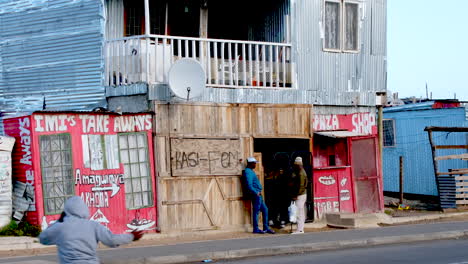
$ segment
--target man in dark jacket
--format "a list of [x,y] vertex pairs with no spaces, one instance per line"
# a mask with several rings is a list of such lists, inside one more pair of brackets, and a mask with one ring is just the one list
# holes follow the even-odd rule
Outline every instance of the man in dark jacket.
[[[268,223],[268,209],[263,199],[261,194],[262,190],[262,186],[257,176],[254,171],[257,161],[254,157],[248,157],[247,160],[247,166],[245,170],[245,177],[247,188],[252,198],[252,204],[253,210],[252,214],[253,220],[253,233],[263,234],[266,233],[274,234],[275,232],[269,228]],[[258,216],[260,211],[262,212],[263,220],[263,230],[260,230],[258,226]]]
[[300,234],[304,233],[305,215],[306,217],[305,208],[305,204],[307,197],[307,189],[306,191],[308,181],[307,179],[307,175],[303,167],[302,157],[296,157],[293,167],[293,171],[291,176],[292,184],[292,200],[296,201],[297,211],[297,230],[291,234]]

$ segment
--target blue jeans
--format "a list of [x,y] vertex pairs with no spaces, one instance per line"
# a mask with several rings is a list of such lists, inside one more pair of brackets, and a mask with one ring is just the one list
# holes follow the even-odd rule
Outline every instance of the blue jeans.
[[263,220],[263,230],[265,231],[269,229],[268,222],[268,209],[261,195],[260,196],[256,196],[252,198],[253,213],[252,218],[253,216],[253,228],[254,232],[259,230],[258,225],[258,216],[260,211],[262,212]]

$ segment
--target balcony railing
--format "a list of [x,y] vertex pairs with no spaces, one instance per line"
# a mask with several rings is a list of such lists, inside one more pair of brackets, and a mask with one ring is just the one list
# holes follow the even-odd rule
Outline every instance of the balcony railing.
[[119,86],[142,82],[151,83],[168,83],[167,76],[172,64],[180,58],[191,58],[196,60],[201,64],[205,71],[207,86],[233,88],[292,88],[292,66],[290,62],[291,44],[213,39],[168,36],[160,35],[151,35],[149,36],[134,36],[106,41],[105,52],[105,81],[107,86]]

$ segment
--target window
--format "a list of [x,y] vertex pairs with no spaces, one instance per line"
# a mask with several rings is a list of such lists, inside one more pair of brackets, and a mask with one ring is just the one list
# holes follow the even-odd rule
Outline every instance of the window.
[[64,204],[66,199],[74,194],[74,182],[72,165],[71,139],[70,134],[57,134],[53,135],[45,135],[40,137],[41,166],[42,174],[42,181],[44,202],[45,214],[58,214],[62,212],[64,208]]
[[324,50],[333,51],[355,52],[359,51],[359,3],[343,0],[325,0],[324,25]]
[[142,35],[145,33],[144,30],[145,20],[144,1],[139,0],[137,1],[124,1],[124,24],[125,22],[124,35],[127,36]]
[[117,137],[117,135],[98,135],[91,134],[87,135],[82,135],[83,157],[84,168],[89,168],[93,170],[116,169],[120,169]]
[[395,146],[395,124],[393,119],[384,119],[383,122],[383,141],[384,147],[388,147]]
[[125,183],[126,203],[127,209],[135,209],[152,206],[153,204],[153,199],[152,184],[150,174],[150,166],[148,158],[149,155],[148,150],[147,136],[145,132],[139,133],[123,133],[119,134],[119,148],[121,161],[124,166],[124,177]]

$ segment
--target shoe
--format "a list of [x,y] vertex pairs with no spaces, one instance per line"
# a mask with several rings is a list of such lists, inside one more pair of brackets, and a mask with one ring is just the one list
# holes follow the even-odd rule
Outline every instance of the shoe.
[[274,225],[274,221],[273,220],[269,220],[269,226],[273,226]]
[[253,233],[256,234],[265,234],[265,231],[259,230],[254,230]]
[[270,234],[275,234],[276,232],[270,229],[267,230],[263,232]]
[[292,232],[291,235],[302,234],[304,234],[304,231],[294,231],[296,232]]

